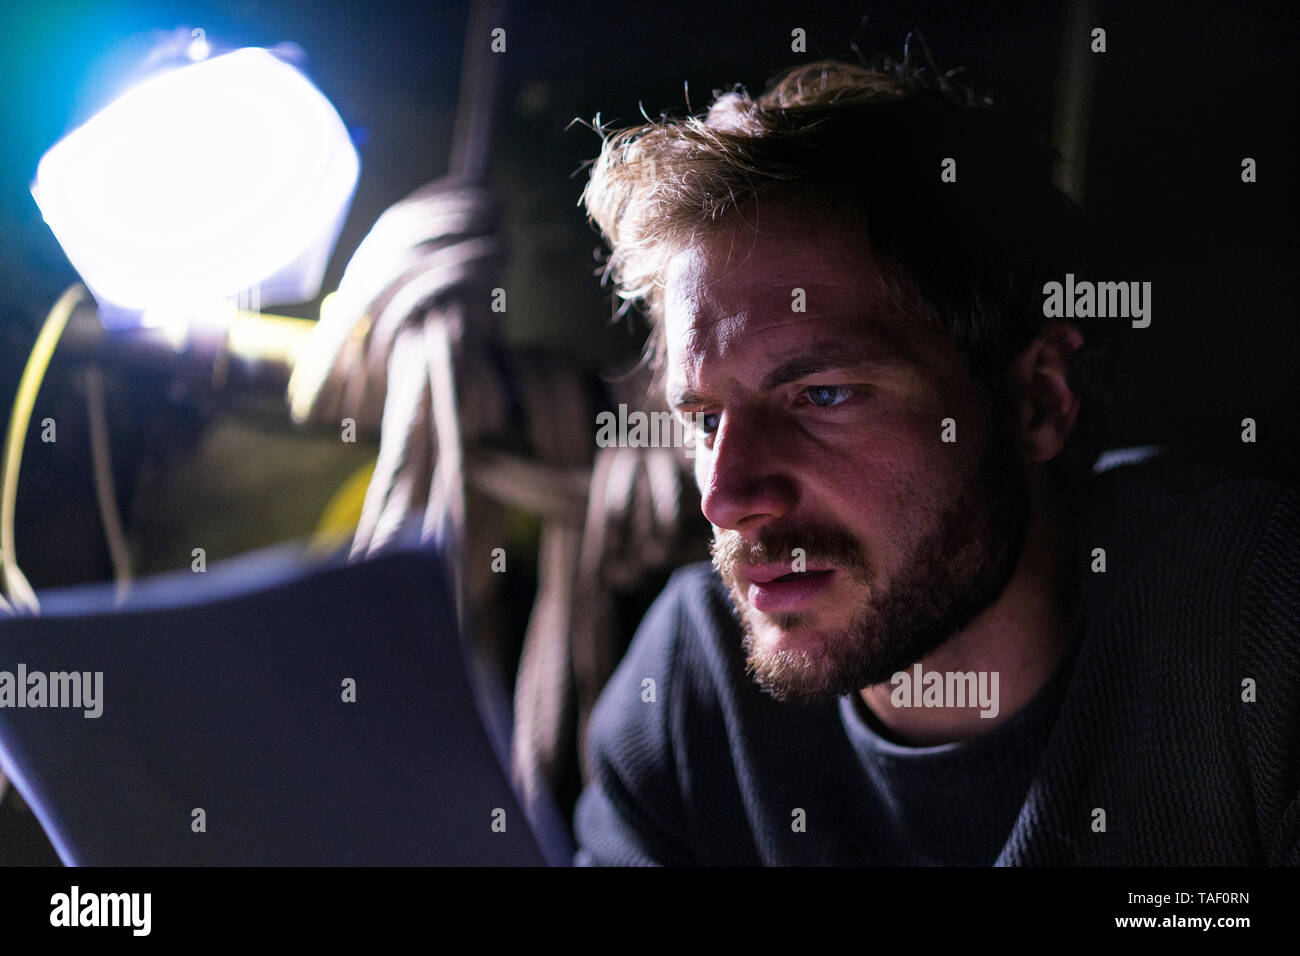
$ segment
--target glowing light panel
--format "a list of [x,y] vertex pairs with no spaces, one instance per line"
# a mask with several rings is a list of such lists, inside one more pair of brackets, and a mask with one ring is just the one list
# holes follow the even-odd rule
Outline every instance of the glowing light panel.
[[359,159],[340,118],[326,98],[297,70],[261,48],[246,48],[162,73],[137,85],[52,147],[40,161],[32,192],[48,224],[111,324],[129,324],[147,311],[171,312],[196,309],[257,286],[262,304],[306,301],[315,296],[359,177]]

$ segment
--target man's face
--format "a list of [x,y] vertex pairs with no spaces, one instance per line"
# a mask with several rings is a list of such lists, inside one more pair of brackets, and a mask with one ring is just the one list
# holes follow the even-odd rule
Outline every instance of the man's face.
[[[666,274],[664,325],[667,399],[677,412],[706,416],[695,463],[704,514],[715,528],[714,558],[745,628],[749,670],[761,686],[780,699],[829,699],[883,682],[936,649],[1000,594],[1017,561],[1028,514],[1024,481],[1009,427],[966,372],[954,342],[940,331],[889,304],[862,235],[789,204],[762,208],[757,236],[748,226],[725,225],[674,256]],[[954,419],[955,441],[942,441],[948,418]]]

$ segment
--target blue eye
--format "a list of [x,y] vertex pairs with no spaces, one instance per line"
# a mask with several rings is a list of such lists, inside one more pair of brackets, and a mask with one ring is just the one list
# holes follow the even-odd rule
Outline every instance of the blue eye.
[[713,434],[717,429],[720,417],[718,413],[707,413],[699,415],[697,419],[700,429],[706,434]]
[[831,407],[840,403],[847,399],[853,393],[850,389],[839,386],[810,386],[803,391],[815,407]]

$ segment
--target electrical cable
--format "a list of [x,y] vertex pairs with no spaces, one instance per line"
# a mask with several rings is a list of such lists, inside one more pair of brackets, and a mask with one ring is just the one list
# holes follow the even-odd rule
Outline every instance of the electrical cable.
[[39,601],[17,564],[14,543],[14,530],[17,489],[23,448],[37,395],[59,340],[74,310],[88,293],[83,284],[75,283],[62,294],[47,316],[34,345],[19,383],[9,423],[4,459],[3,478],[0,487],[0,577],[15,610],[39,614]]
[[112,471],[109,431],[105,406],[105,392],[102,371],[97,365],[92,365],[84,371],[92,455],[94,486],[115,580],[115,599],[119,604],[125,596],[132,581],[129,551],[118,507]]

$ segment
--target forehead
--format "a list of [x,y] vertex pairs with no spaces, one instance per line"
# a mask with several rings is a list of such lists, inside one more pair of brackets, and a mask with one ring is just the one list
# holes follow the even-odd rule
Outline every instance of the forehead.
[[789,208],[768,211],[754,229],[742,223],[722,226],[675,254],[665,271],[664,332],[668,384],[692,382],[715,367],[778,363],[793,350],[834,349],[843,353],[862,352],[868,357],[914,361],[933,330],[923,329],[920,321],[901,313],[891,302],[868,247],[865,231]]

